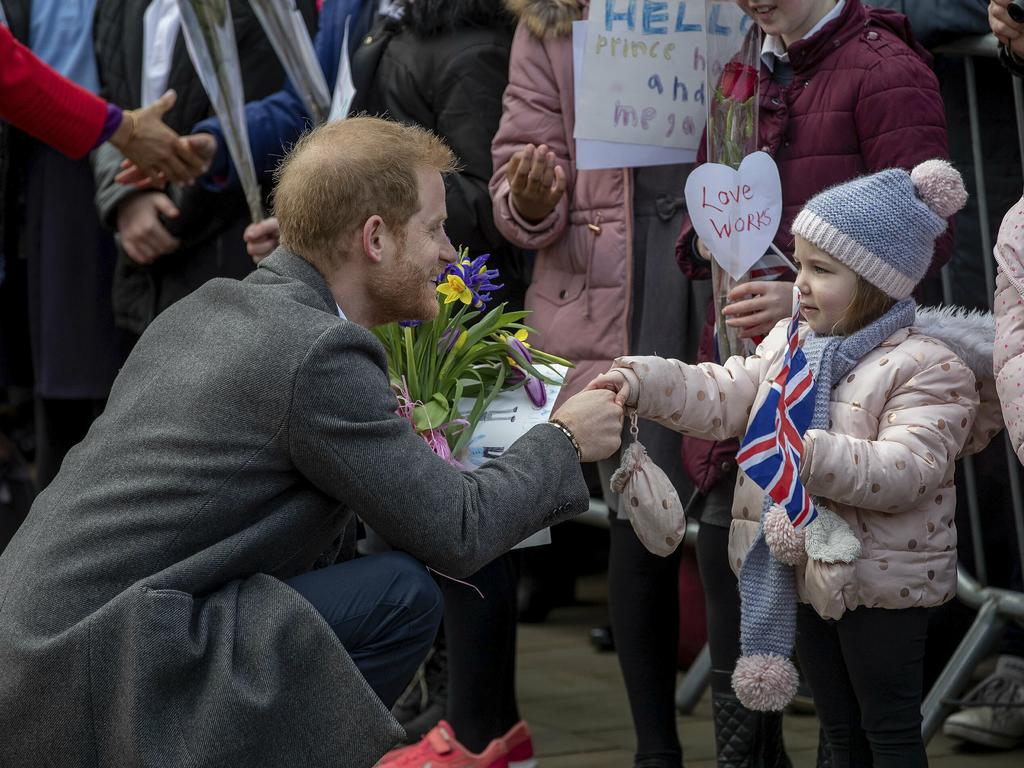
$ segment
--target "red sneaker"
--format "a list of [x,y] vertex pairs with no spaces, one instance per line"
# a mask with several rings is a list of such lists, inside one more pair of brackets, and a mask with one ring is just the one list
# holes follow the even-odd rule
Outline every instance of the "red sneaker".
[[376,768],[508,768],[509,764],[506,747],[501,739],[495,739],[479,754],[473,754],[456,740],[452,728],[446,721],[442,720],[418,743],[389,752],[376,764]]
[[502,738],[508,750],[508,768],[536,768],[538,764],[534,756],[532,740],[526,721],[521,719],[517,724],[510,729]]

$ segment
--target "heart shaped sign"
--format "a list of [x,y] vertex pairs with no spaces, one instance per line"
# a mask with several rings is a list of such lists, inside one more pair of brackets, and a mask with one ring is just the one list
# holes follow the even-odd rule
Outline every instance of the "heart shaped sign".
[[735,279],[739,279],[764,256],[775,236],[781,220],[782,207],[781,184],[778,169],[772,157],[764,152],[758,151],[746,156],[737,170],[723,164],[707,163],[696,168],[689,174],[685,187],[686,203],[694,228],[719,265]]

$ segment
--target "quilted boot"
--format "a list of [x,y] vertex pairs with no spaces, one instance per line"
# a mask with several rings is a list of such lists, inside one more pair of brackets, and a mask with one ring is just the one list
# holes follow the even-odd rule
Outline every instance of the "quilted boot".
[[782,713],[752,711],[743,706],[735,696],[730,694],[712,693],[712,706],[716,741],[717,763],[720,768],[793,768],[785,750],[782,731]]

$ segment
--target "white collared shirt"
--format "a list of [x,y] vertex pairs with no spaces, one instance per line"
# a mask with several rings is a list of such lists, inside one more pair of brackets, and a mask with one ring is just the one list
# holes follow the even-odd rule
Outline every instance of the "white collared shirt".
[[[766,35],[763,41],[761,53],[761,59],[770,71],[774,71],[775,60],[779,60],[785,63],[789,63],[789,54],[786,46],[781,37],[774,35]],[[800,39],[804,40],[809,39],[822,29],[825,25],[839,16],[845,4],[845,0],[839,0],[834,8],[828,13],[806,34]]]
[[153,0],[145,12],[143,19],[143,45],[141,95],[141,105],[146,106],[161,96],[167,87],[173,54],[181,22],[179,7],[176,0]]
[[340,318],[344,320],[347,320],[347,318],[340,306],[336,302],[337,311]]

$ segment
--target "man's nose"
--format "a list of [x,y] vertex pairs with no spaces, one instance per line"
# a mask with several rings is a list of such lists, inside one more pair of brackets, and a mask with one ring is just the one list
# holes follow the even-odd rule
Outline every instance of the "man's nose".
[[456,259],[458,254],[456,250],[449,239],[446,236],[446,248],[443,248],[441,258],[446,263],[453,263]]

